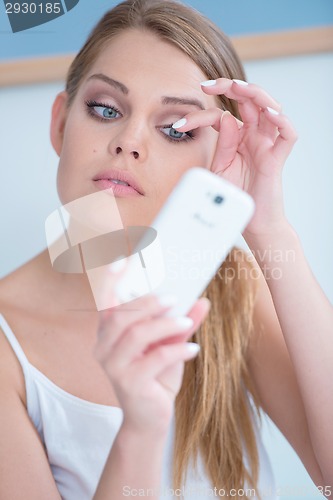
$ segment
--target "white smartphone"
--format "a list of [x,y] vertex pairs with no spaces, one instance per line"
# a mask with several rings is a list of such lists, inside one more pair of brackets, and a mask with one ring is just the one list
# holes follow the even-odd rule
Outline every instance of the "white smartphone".
[[142,238],[129,259],[129,266],[118,288],[118,293],[122,304],[147,293],[177,295],[178,302],[168,313],[174,316],[186,315],[195,301],[206,288],[254,212],[254,203],[251,197],[246,193],[220,177],[201,167],[193,167],[183,175],[147,232],[147,238]]

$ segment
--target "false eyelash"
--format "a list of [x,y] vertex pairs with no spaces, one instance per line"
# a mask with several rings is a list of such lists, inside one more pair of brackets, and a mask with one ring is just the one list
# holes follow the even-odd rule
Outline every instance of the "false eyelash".
[[[171,138],[171,137],[165,134],[162,135],[166,138],[166,139],[172,143],[178,143],[187,142],[190,140],[196,139],[195,138],[195,132],[192,130],[191,130],[187,132],[183,132],[185,133],[187,137],[180,139]],[[169,128],[173,128],[172,127],[173,124],[169,124],[161,127],[159,127],[165,129]]]
[[111,109],[117,113],[121,113],[121,111],[116,107],[102,102],[98,102],[94,100],[86,100],[85,103],[87,107],[87,109],[88,115],[102,122],[108,122],[112,120],[103,117],[97,114],[93,109],[95,107],[102,107]]

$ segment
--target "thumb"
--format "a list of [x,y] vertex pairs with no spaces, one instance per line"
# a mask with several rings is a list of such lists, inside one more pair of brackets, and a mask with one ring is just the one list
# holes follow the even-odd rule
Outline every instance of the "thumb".
[[237,121],[229,111],[225,111],[221,117],[219,134],[215,154],[212,165],[212,172],[217,173],[222,172],[229,167],[235,156],[238,148],[240,138],[239,127]]

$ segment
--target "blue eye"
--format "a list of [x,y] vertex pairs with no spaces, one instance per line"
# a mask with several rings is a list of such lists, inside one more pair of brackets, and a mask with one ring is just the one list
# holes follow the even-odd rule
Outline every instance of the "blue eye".
[[103,103],[99,103],[95,101],[87,101],[86,104],[88,108],[88,111],[90,115],[96,118],[100,118],[102,121],[106,121],[111,120],[117,118],[121,115],[120,111],[115,107]]
[[164,135],[166,135],[167,139],[168,139],[174,142],[180,142],[185,141],[189,139],[193,139],[193,131],[183,132],[178,131],[175,129],[170,125],[167,125],[163,127],[162,126],[161,130]]
[[112,107],[108,108],[102,106],[98,106],[94,108],[97,113],[102,115],[105,118],[115,118],[118,114],[117,110],[116,109]]

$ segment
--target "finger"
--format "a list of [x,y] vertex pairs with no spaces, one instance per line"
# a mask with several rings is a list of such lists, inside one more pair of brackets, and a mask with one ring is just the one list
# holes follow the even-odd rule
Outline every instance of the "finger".
[[[193,320],[193,324],[191,328],[184,334],[180,334],[176,336],[170,338],[170,343],[175,342],[184,341],[190,338],[197,330],[201,324],[206,318],[209,312],[211,305],[211,303],[208,298],[204,297],[200,297],[194,304],[186,316]],[[164,340],[163,344],[168,343],[168,340]]]
[[[185,132],[196,129],[200,127],[205,127],[212,126],[216,131],[220,131],[220,125],[222,116],[224,112],[221,108],[210,108],[209,109],[200,111],[195,111],[186,115],[180,120],[174,123],[171,127],[178,131]],[[238,124],[238,128],[241,128],[243,124],[241,121],[234,118]]]
[[224,171],[225,169],[229,167],[235,156],[238,148],[240,137],[238,126],[234,117],[227,111],[223,115],[221,121],[219,135],[215,153],[212,164],[212,172],[217,174]]
[[219,108],[208,108],[210,109],[189,113],[184,117],[173,124],[171,127],[182,132],[184,132],[195,129],[201,127],[206,127],[211,126],[217,131],[219,131],[221,117],[223,113],[223,110]]
[[119,340],[113,347],[111,353],[106,352],[104,357],[108,357],[108,362],[113,370],[121,370],[135,360],[143,356],[160,345],[170,344],[177,341],[183,341],[191,336],[191,329],[194,323],[192,319],[188,317],[179,317],[177,318],[164,316],[137,323],[126,331]]
[[286,160],[292,149],[297,139],[297,135],[295,130],[289,120],[284,114],[278,113],[273,109],[267,108],[265,111],[265,113],[267,120],[277,127],[279,134],[273,146],[273,152],[274,156],[280,160]]
[[232,80],[224,78],[219,78],[214,85],[212,84],[208,86],[202,85],[201,88],[206,94],[213,95],[226,95],[228,98],[236,100],[238,103],[242,103],[250,99],[258,106],[262,108],[270,107],[279,111],[282,109],[278,102],[259,86],[239,80]]
[[245,127],[253,126],[257,127],[259,125],[260,113],[262,108],[258,107],[251,99],[241,103],[238,103],[238,107],[240,115],[243,121]]
[[168,390],[174,395],[178,393],[181,388],[184,370],[184,359],[174,364],[170,365],[163,371],[158,374],[156,378],[157,382],[167,390]]
[[129,326],[137,322],[163,314],[165,312],[176,303],[176,297],[168,295],[158,297],[153,294],[149,294],[113,308],[109,311],[108,316],[104,315],[99,326],[99,333],[97,343],[95,349],[95,355],[100,361],[104,360],[105,355],[124,333]]
[[[153,321],[137,323],[130,329],[121,336],[117,342],[113,339],[103,345],[103,358],[113,369],[117,368],[121,369],[135,359],[162,344],[164,345],[173,343],[182,342],[191,337],[206,317],[210,309],[210,301],[204,297],[197,300],[186,317],[177,318],[165,316],[159,316]],[[112,348],[112,353],[109,352]]]
[[155,378],[169,367],[178,363],[192,359],[197,356],[200,350],[200,345],[190,342],[186,342],[182,343],[168,345],[164,345],[153,351],[143,358],[135,362],[135,368],[141,376],[141,380],[143,383],[147,380]]
[[211,303],[207,297],[201,297],[195,302],[190,310],[187,315],[187,316],[193,320],[193,325],[188,333],[191,335],[193,335],[207,316],[211,307]]
[[258,129],[262,135],[263,135],[271,139],[272,143],[273,144],[274,144],[279,133],[277,128],[275,124],[269,119],[267,118],[267,114],[265,110],[261,110],[260,113]]

